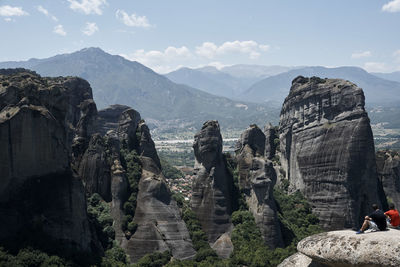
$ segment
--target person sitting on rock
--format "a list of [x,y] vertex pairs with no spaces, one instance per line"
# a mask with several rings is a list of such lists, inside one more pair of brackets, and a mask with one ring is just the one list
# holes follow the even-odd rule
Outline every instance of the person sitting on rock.
[[389,226],[394,228],[398,228],[400,224],[400,218],[399,213],[395,208],[394,204],[392,202],[389,206],[389,210],[388,211],[384,213],[390,220],[390,224]]
[[374,210],[374,212],[367,216],[365,216],[365,219],[363,224],[361,228],[357,233],[358,234],[363,234],[365,230],[370,229],[373,231],[382,231],[386,230],[387,223],[386,222],[386,215],[379,209],[377,204],[373,204],[372,207]]

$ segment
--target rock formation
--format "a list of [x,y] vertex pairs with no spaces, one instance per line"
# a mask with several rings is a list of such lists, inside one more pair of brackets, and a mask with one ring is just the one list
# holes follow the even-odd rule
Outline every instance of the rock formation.
[[276,182],[276,174],[271,161],[267,160],[264,154],[267,146],[269,153],[271,150],[271,141],[267,139],[263,132],[255,125],[251,125],[248,129],[243,132],[237,144],[236,150],[239,170],[239,182],[241,191],[244,192],[247,204],[254,217],[257,224],[260,229],[266,244],[272,248],[284,245],[277,216],[275,201],[273,197],[273,188]]
[[300,190],[310,202],[322,225],[326,229],[340,229],[344,227],[357,227],[362,221],[363,217],[367,214],[372,203],[380,204],[384,199],[382,188],[377,177],[373,138],[368,116],[364,108],[364,95],[362,89],[350,82],[336,79],[305,78],[300,76],[293,80],[290,92],[283,105],[280,118],[280,149],[282,154],[281,163],[286,172],[286,177],[290,183],[290,190]]
[[[158,251],[170,250],[176,259],[192,258],[195,254],[186,226],[181,218],[176,202],[171,199],[171,194],[162,175],[160,162],[148,128],[142,120],[138,112],[126,106],[115,105],[98,112],[92,97],[90,85],[84,80],[77,78],[44,78],[25,70],[0,70],[0,174],[0,243],[19,246],[31,237],[36,241],[42,239],[61,246],[72,251],[83,253],[101,253],[100,245],[87,217],[85,191],[88,196],[97,193],[107,202],[111,203],[111,215],[114,221],[115,239],[127,252],[133,263],[146,254]],[[139,176],[139,190],[137,200],[137,210],[133,219],[139,226],[133,236],[127,236],[122,229],[123,218],[125,214],[124,205],[131,193],[127,173],[127,168],[122,150],[136,153],[143,172]]]
[[265,157],[270,160],[275,156],[276,150],[276,146],[277,146],[274,141],[276,137],[277,138],[278,138],[277,133],[274,127],[269,123],[264,128],[264,133],[266,142],[265,143]]
[[[231,244],[229,236],[232,229],[232,224],[230,220],[230,216],[233,210],[233,201],[232,197],[233,187],[233,178],[228,171],[222,152],[222,138],[219,125],[217,121],[208,121],[203,124],[201,131],[195,135],[193,147],[194,148],[195,160],[193,187],[193,193],[191,201],[192,208],[199,220],[210,244],[221,257],[228,257],[234,248],[226,244]],[[225,244],[224,246],[218,246],[218,244]],[[225,240],[219,241],[220,237]]]
[[139,184],[139,193],[137,199],[137,204],[135,214],[133,221],[137,223],[138,227],[133,236],[129,239],[122,239],[121,246],[126,250],[130,257],[132,262],[135,262],[146,254],[156,251],[161,251],[170,250],[174,258],[181,259],[191,259],[195,254],[186,225],[181,218],[176,201],[171,198],[171,194],[161,170],[160,161],[156,152],[154,143],[151,138],[149,130],[145,123],[141,122],[138,126],[140,136],[138,147],[142,169],[142,174]]
[[341,231],[336,231],[318,234],[306,238],[299,242],[297,248],[299,252],[288,258],[278,266],[280,267],[301,266],[305,267],[324,266],[329,266],[354,267],[358,266],[379,267],[391,267],[400,266],[400,244],[398,241],[400,237],[400,232],[391,228],[390,230],[381,232],[381,231],[357,235],[352,231],[347,230]]
[[87,116],[92,111],[93,105],[90,85],[85,81],[78,78],[42,78],[32,71],[18,70],[0,70],[0,226],[0,243],[13,247],[22,244],[32,244],[47,250],[56,249],[61,246],[64,253],[84,252],[91,253],[98,253],[96,237],[92,233],[87,216],[84,188],[80,179],[71,168],[71,155],[73,144],[83,136],[91,132],[92,123]]
[[[161,251],[170,250],[174,258],[181,259],[192,258],[195,254],[186,225],[181,218],[176,202],[171,197],[171,193],[161,172],[161,165],[149,130],[138,112],[126,106],[120,105],[114,105],[98,112],[97,125],[97,134],[92,135],[90,143],[81,161],[80,170],[85,169],[94,171],[85,173],[81,172],[83,178],[86,182],[86,189],[91,193],[95,192],[101,194],[105,200],[111,199],[111,213],[114,220],[114,227],[116,235],[116,239],[123,249],[125,249],[132,262],[136,262],[146,254]],[[139,155],[139,159],[142,170],[133,221],[138,225],[136,231],[128,235],[122,230],[123,218],[125,214],[123,207],[129,196],[128,181],[126,175],[127,170],[123,167],[121,149],[128,151],[134,151]],[[99,181],[104,183],[99,185]],[[105,194],[100,193],[105,190]]]
[[385,194],[389,201],[393,202],[398,210],[400,207],[400,156],[398,152],[392,151],[378,151],[376,154],[377,166],[379,178],[382,184]]

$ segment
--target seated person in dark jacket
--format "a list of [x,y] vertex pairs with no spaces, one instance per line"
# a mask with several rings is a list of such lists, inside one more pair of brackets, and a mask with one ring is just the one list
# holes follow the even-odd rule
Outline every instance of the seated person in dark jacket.
[[357,233],[358,234],[364,233],[365,230],[370,229],[376,231],[382,231],[386,230],[387,223],[386,222],[386,217],[384,213],[379,209],[377,204],[373,204],[372,207],[374,210],[374,212],[367,216],[366,216],[363,224],[361,228]]

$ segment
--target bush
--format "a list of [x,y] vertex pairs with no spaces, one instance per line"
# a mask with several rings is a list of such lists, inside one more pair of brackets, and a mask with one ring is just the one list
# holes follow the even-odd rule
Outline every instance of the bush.
[[171,258],[171,254],[169,250],[164,252],[155,252],[151,254],[148,254],[141,258],[137,263],[132,266],[136,267],[161,267],[165,265],[169,262]]

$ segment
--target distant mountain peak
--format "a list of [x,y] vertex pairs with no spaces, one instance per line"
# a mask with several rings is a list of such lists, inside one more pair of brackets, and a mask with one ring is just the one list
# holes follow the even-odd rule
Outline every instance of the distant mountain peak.
[[98,47],[87,47],[89,48],[84,48],[76,52],[77,53],[89,52],[92,53],[106,53],[105,51]]

